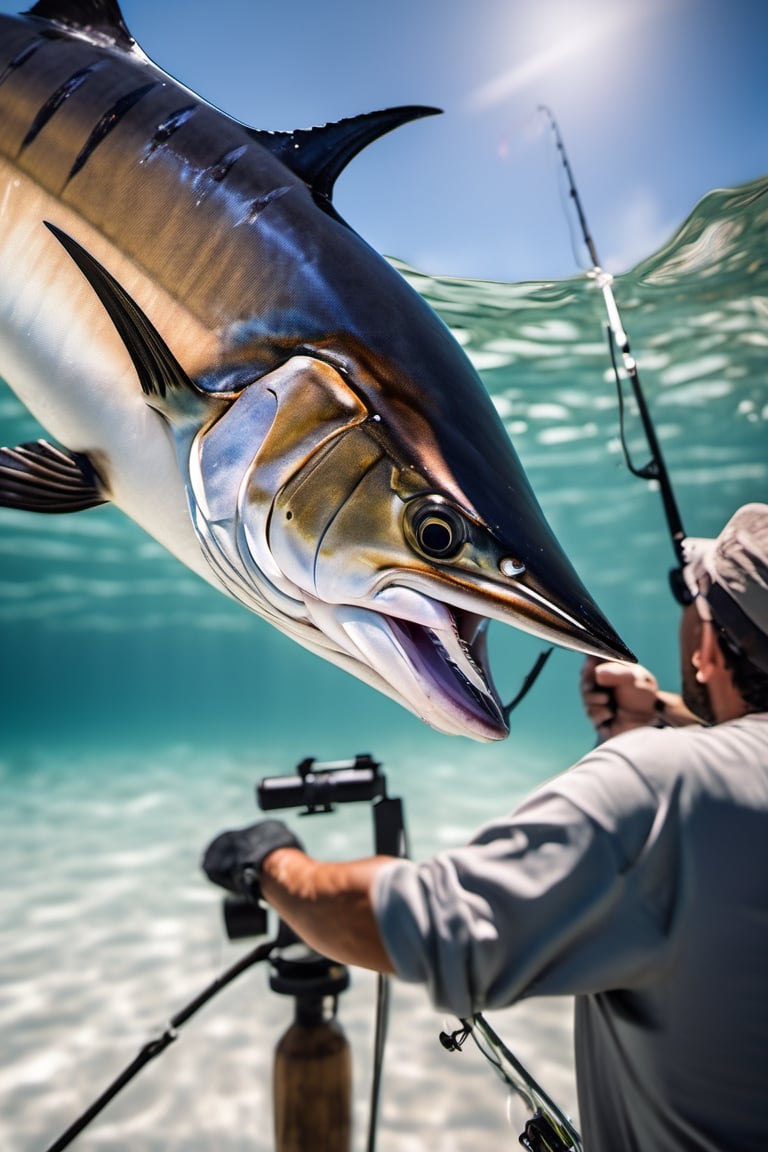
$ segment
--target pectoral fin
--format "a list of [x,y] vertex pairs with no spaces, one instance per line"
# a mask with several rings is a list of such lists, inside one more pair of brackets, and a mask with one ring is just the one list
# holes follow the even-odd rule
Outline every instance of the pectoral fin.
[[88,456],[74,453],[43,440],[39,440],[12,448],[0,448],[0,506],[22,510],[46,513],[74,512],[97,506],[108,502],[102,483]]
[[134,364],[141,388],[149,404],[174,425],[182,425],[191,419],[202,424],[214,408],[225,406],[219,398],[215,400],[195,384],[180,365],[166,343],[143,311],[117,281],[93,256],[68,234],[46,220],[45,225],[59,241],[75,262],[98,296],[126,347]]

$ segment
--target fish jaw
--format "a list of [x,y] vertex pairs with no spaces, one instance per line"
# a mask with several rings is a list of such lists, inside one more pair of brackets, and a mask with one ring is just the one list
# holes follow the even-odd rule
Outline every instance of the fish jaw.
[[[421,615],[430,616],[429,626],[400,615],[349,605],[325,605],[315,618],[329,632],[339,635],[347,652],[359,665],[374,672],[380,689],[437,731],[447,735],[459,735],[483,742],[499,741],[508,735],[509,729],[501,702],[492,680],[486,653],[488,619],[424,598],[419,606]],[[328,627],[331,617],[335,628]]]
[[404,706],[439,731],[485,742],[503,739],[509,734],[508,718],[496,686],[487,653],[487,633],[492,619],[561,647],[605,658],[631,661],[635,659],[579,584],[574,585],[574,599],[563,601],[539,588],[527,572],[499,581],[459,571],[434,571],[405,566],[376,574],[377,589],[367,600],[360,596],[355,604],[327,604],[323,625],[332,614],[352,647],[349,651],[374,669]]
[[390,574],[391,581],[364,604],[333,604],[307,597],[312,622],[347,655],[349,670],[401,704],[437,731],[485,742],[503,740],[509,733],[508,718],[493,679],[487,652],[487,634],[492,617],[560,646],[604,656],[634,659],[618,638],[610,645],[532,589],[525,589],[503,602],[498,590],[488,586],[461,586],[433,576],[401,570]]
[[[421,597],[412,599],[410,605],[399,604],[400,614],[390,614],[394,605],[383,599],[378,606],[336,605],[307,596],[306,603],[316,633],[305,644],[392,699],[439,732],[450,736],[463,736],[482,742],[502,740],[509,732],[500,699],[494,687],[486,656],[487,619]],[[319,646],[320,634],[324,643],[333,642],[337,653],[335,658]]]
[[509,733],[508,718],[496,687],[487,655],[487,633],[492,618],[562,647],[612,658],[635,659],[618,638],[611,643],[586,628],[535,590],[523,588],[511,596],[489,586],[458,584],[428,575],[401,570],[391,574],[391,581],[366,604],[338,604],[309,600],[312,621],[354,661],[350,670],[394,699],[438,731],[486,742],[504,739]]

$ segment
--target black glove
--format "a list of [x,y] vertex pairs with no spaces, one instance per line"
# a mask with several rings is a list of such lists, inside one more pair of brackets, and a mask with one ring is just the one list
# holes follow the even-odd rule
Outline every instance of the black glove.
[[304,850],[301,842],[284,823],[278,820],[268,819],[242,829],[226,831],[215,838],[205,851],[202,868],[211,881],[235,893],[259,899],[258,879],[263,862],[267,855],[278,848],[289,847]]

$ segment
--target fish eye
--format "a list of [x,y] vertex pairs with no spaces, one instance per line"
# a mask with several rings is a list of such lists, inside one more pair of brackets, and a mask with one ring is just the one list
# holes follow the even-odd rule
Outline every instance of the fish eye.
[[430,559],[449,560],[456,556],[467,539],[466,522],[458,510],[435,496],[424,500],[420,500],[410,508],[407,521],[413,543],[418,551]]

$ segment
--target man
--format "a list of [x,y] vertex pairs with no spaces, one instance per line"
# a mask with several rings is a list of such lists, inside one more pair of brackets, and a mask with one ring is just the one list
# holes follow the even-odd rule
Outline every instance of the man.
[[686,599],[680,630],[682,698],[660,692],[653,676],[641,667],[587,662],[581,688],[602,742],[568,772],[537,790],[516,812],[483,828],[468,846],[440,854],[424,864],[380,858],[340,864],[311,860],[285,826],[273,820],[217,838],[203,863],[211,878],[242,892],[260,884],[264,897],[307,943],[328,956],[425,983],[435,1004],[462,1017],[533,995],[572,994],[576,997],[575,1037],[580,1119],[587,1152],[763,1151],[768,1145],[768,523],[768,505],[751,504],[738,511],[715,541],[687,540]]

